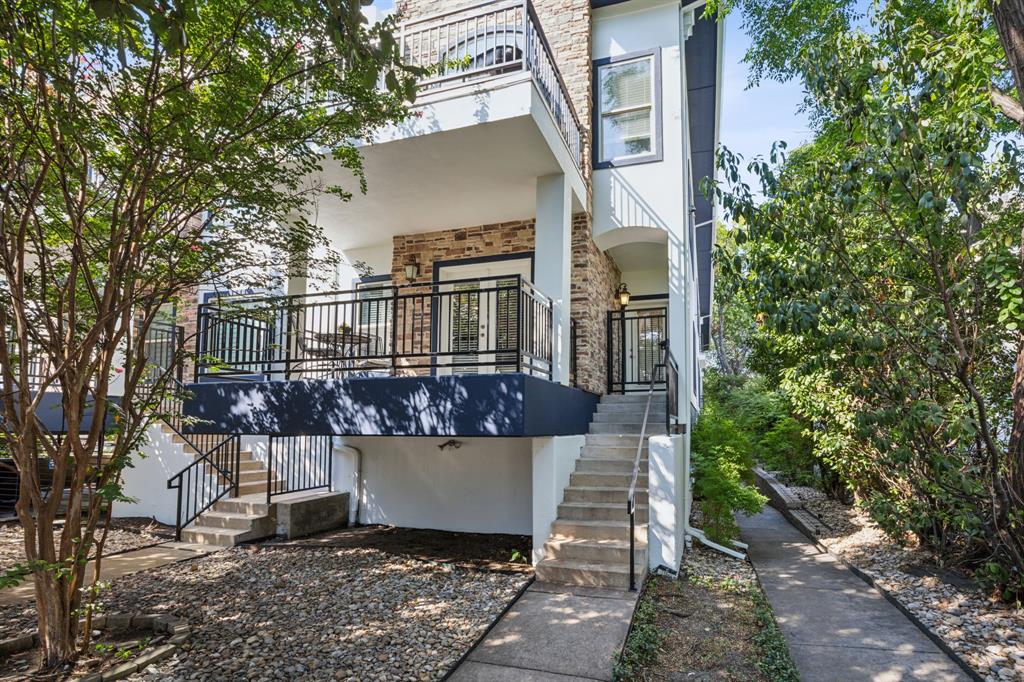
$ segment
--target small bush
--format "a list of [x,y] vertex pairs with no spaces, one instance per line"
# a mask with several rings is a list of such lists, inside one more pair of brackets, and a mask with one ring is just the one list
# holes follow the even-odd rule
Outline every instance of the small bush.
[[695,426],[692,441],[692,462],[694,470],[694,495],[701,500],[705,531],[713,541],[724,542],[739,535],[734,516],[735,511],[753,515],[761,510],[766,499],[752,485],[752,469],[753,463],[751,442],[734,421],[725,416],[717,401],[709,400]]

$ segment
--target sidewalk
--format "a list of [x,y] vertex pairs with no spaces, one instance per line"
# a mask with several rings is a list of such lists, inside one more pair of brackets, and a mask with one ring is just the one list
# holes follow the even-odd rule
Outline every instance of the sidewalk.
[[[209,554],[220,549],[220,547],[173,542],[167,542],[153,546],[104,557],[101,563],[101,578],[108,580]],[[34,588],[32,580],[27,580],[18,586],[10,589],[0,590],[0,606],[29,600],[34,597]],[[89,560],[86,570],[87,580],[91,582],[95,563]]]
[[599,680],[612,680],[613,664],[621,649],[628,631],[638,594],[619,590],[563,586],[534,582],[449,678],[455,682],[479,681],[494,682],[565,682]]
[[917,680],[960,682],[971,679],[922,632],[876,590],[857,577],[832,555],[822,553],[776,510],[767,506],[759,515],[738,518],[744,542],[749,543],[749,556],[787,642],[802,682],[865,681],[879,682]]

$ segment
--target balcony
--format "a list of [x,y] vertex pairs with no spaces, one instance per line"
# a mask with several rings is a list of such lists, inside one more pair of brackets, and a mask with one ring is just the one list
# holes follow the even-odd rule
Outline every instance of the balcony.
[[584,211],[587,194],[583,175],[585,134],[532,6],[528,2],[489,1],[402,24],[398,37],[407,63],[431,68],[432,74],[421,81],[419,95],[410,119],[376,132],[361,148],[369,191],[361,196],[355,178],[328,157],[320,181],[353,190],[355,197],[346,203],[328,195],[318,199],[317,216],[339,250],[371,247],[398,235],[524,219],[535,214],[537,177],[563,173],[572,187],[574,211]]
[[225,298],[199,306],[197,346],[196,381],[224,380],[261,381],[362,377],[485,374],[519,372],[550,379],[552,354],[552,312],[550,299],[520,276],[495,279],[460,279],[432,285],[380,286],[349,291],[265,298]]
[[219,299],[200,307],[195,384],[190,385],[184,413],[200,420],[187,429],[193,433],[298,435],[499,436],[519,437],[584,433],[596,404],[596,396],[549,380],[552,372],[553,326],[551,300],[519,275],[498,278],[453,280],[428,285],[390,286],[296,296]]

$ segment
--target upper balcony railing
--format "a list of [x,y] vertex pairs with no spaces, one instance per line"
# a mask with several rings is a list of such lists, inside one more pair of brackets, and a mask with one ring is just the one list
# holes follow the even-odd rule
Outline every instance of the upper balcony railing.
[[431,69],[431,75],[420,82],[421,91],[428,92],[516,72],[529,72],[547,106],[577,166],[582,168],[584,157],[584,133],[562,77],[555,63],[552,50],[541,28],[536,14],[529,0],[501,1],[490,0],[447,12],[405,22],[401,26],[400,37],[402,53],[408,64]]
[[552,301],[518,275],[500,278],[455,280],[431,284],[399,286],[381,285],[354,290],[303,295],[217,300],[200,306],[197,346],[196,381],[212,377],[239,380],[288,380],[322,378],[522,372],[550,378],[552,365]]

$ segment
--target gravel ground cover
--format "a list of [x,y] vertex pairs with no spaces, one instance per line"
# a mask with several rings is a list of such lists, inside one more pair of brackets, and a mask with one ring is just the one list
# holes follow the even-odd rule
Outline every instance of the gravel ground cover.
[[[174,527],[162,525],[150,519],[123,518],[112,520],[105,544],[105,556],[115,553],[144,547],[174,539]],[[0,572],[16,563],[24,560],[24,544],[22,527],[16,522],[0,523]],[[96,532],[98,538],[100,530]]]
[[1012,607],[992,599],[975,587],[969,577],[942,570],[928,553],[913,546],[901,547],[887,538],[862,510],[835,502],[813,488],[793,487],[792,491],[803,500],[805,507],[832,529],[832,533],[819,539],[831,551],[862,570],[912,612],[987,680],[1024,680],[1024,609]]
[[[199,559],[117,579],[103,597],[104,610],[169,613],[186,618],[192,627],[191,639],[181,653],[132,677],[135,682],[189,680],[432,680],[441,678],[499,614],[530,577],[522,573],[472,570],[440,562],[426,562],[362,548],[301,548],[257,547],[231,549]],[[0,637],[34,627],[31,607],[0,607]]]

